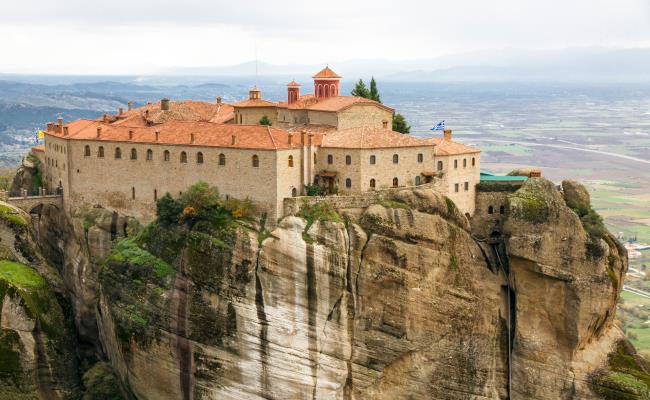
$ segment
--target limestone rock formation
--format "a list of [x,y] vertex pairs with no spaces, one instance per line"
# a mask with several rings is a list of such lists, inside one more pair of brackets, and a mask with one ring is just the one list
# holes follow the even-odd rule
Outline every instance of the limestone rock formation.
[[42,185],[42,179],[39,167],[39,160],[31,154],[24,157],[15,175],[9,193],[10,196],[21,196],[22,190],[26,190],[30,194],[36,194]]

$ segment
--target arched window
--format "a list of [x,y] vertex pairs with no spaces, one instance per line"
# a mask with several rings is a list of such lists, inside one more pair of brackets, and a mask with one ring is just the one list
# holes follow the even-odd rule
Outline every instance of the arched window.
[[471,164],[473,168],[475,165],[475,159],[476,158],[472,157],[472,164]]
[[458,160],[454,160],[454,168],[457,169],[458,167]]
[[121,150],[118,146],[115,150],[115,159],[121,159]]
[[219,159],[218,164],[221,166],[225,166],[226,164],[226,156],[222,153],[220,154],[219,155]]
[[198,152],[196,155],[196,160],[197,164],[203,164],[204,160],[203,154],[202,152]]
[[374,178],[372,179],[370,179],[370,188],[374,189],[376,185],[376,182]]
[[134,201],[135,197],[135,189],[136,188],[132,187],[132,192],[131,190],[132,194],[132,198]]
[[294,188],[292,188],[292,197],[296,197],[297,195],[297,190],[294,186]]
[[397,177],[394,177],[392,183],[393,183],[393,187],[397,187],[399,186],[399,182]]
[[375,155],[371,155],[369,158],[369,164],[373,165],[376,164],[376,157]]
[[419,175],[415,177],[415,183],[416,185],[420,185],[421,183],[421,178]]
[[437,167],[438,171],[442,171],[443,169],[443,163],[442,161],[438,161],[437,163]]
[[329,154],[327,157],[327,160],[328,164],[333,164],[333,155]]
[[84,156],[89,157],[91,154],[90,146],[88,145],[87,144],[84,148]]
[[351,188],[352,184],[352,182],[350,178],[346,178],[345,184],[346,188]]
[[180,162],[183,163],[187,163],[187,153],[184,151],[183,150],[180,154]]
[[294,160],[292,155],[289,155],[288,158],[288,167],[293,167],[294,165]]
[[152,161],[153,159],[153,151],[151,149],[147,149],[146,156],[146,160],[148,161]]
[[500,208],[500,214],[505,214],[505,206],[501,205]]
[[352,161],[352,159],[350,155],[346,155],[346,165],[351,165]]
[[130,159],[132,160],[136,160],[137,158],[137,150],[134,148],[131,149]]
[[255,167],[259,167],[259,157],[257,155],[253,155],[252,158],[252,166]]
[[467,166],[467,159],[463,159],[463,168],[466,168]]
[[393,157],[393,162],[394,164],[398,164],[399,160],[399,158],[398,154],[394,154]]
[[317,162],[317,158],[315,153],[314,152],[313,159],[313,163],[316,164]]
[[420,152],[417,156],[417,161],[418,163],[422,163],[423,161],[423,154],[421,153]]
[[104,150],[103,146],[100,146],[98,149],[98,156],[99,158],[103,158],[104,156]]
[[170,161],[170,153],[167,149],[166,151],[165,149],[164,154],[163,160],[166,161]]
[[488,214],[492,214],[494,213],[494,209],[493,206],[489,206],[488,209]]

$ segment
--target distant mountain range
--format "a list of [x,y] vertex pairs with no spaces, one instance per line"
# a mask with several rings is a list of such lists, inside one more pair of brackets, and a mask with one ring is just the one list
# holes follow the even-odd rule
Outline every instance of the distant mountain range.
[[[332,63],[332,67],[349,81],[368,77],[372,75],[385,81],[423,81],[427,82],[474,81],[530,81],[585,82],[650,82],[650,48],[621,49],[599,48],[576,48],[557,50],[522,50],[512,49],[490,50],[413,60],[395,61],[378,59],[372,60],[355,60]],[[251,61],[242,64],[219,67],[199,67],[170,69],[159,71],[160,76],[210,76],[249,77],[257,75],[262,78],[295,78],[307,82],[311,75],[323,67],[323,64],[298,64],[280,65]]]

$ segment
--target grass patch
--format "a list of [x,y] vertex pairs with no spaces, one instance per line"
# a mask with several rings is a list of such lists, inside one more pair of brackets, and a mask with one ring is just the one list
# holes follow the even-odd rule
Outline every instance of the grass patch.
[[401,201],[395,200],[384,200],[379,203],[379,204],[387,208],[398,209],[404,209],[409,210],[412,208],[406,203]]
[[108,259],[109,262],[118,263],[127,263],[135,267],[148,268],[152,268],[159,279],[165,279],[174,275],[177,271],[171,265],[138,246],[137,237],[132,237],[123,239],[117,243]]
[[15,210],[14,208],[0,204],[0,220],[6,221],[11,227],[20,228],[25,228],[28,224],[24,217]]
[[19,288],[26,289],[40,289],[45,287],[46,283],[42,276],[38,272],[31,268],[22,264],[5,260],[0,260],[0,280],[6,281],[8,283]]
[[328,202],[320,202],[312,204],[305,202],[302,206],[297,215],[307,221],[307,223],[303,232],[303,240],[308,243],[313,243],[313,240],[308,233],[309,230],[315,221],[328,221],[336,223],[342,223],[343,219],[333,207]]
[[85,215],[83,221],[82,225],[85,232],[86,231],[87,232],[90,228],[96,224],[96,221],[95,216],[89,215]]

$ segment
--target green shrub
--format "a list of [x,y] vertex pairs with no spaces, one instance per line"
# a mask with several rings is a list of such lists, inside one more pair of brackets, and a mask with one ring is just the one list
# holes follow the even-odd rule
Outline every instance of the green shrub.
[[303,239],[309,243],[314,242],[308,234],[309,230],[315,221],[329,221],[339,223],[343,222],[343,220],[336,210],[327,202],[320,202],[312,204],[305,202],[302,206],[297,215],[307,221],[307,223],[303,232]]
[[179,221],[180,215],[183,209],[182,204],[178,201],[172,198],[170,194],[166,193],[163,197],[158,200],[156,204],[156,209],[157,219],[160,224],[167,225],[177,224]]
[[323,194],[323,189],[318,185],[313,184],[315,185],[305,185],[305,191],[308,197],[309,196],[318,196]]

